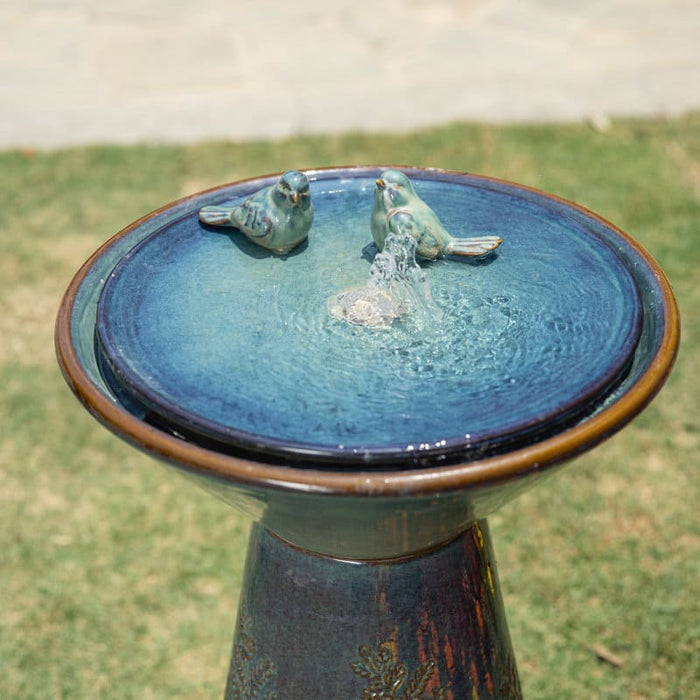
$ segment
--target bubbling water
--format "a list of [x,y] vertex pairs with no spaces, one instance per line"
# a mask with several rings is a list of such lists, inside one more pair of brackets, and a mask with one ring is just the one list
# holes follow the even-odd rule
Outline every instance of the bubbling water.
[[331,297],[326,304],[331,317],[355,325],[376,328],[391,328],[398,319],[411,323],[420,331],[428,330],[441,316],[441,312],[433,300],[426,274],[416,261],[415,254],[417,242],[410,234],[392,232],[387,235],[383,250],[377,253],[369,271],[369,277],[365,285],[349,288]]

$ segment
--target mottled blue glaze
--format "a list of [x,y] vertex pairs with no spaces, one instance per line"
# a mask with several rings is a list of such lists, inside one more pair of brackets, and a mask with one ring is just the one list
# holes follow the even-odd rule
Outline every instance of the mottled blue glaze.
[[448,699],[517,700],[521,695],[514,655],[511,646],[487,524],[481,521],[443,547],[406,560],[368,562],[346,561],[313,555],[288,545],[258,525],[252,529],[226,694],[226,700],[254,700],[266,698],[402,698],[406,700]]
[[[579,434],[595,423],[597,427],[576,442],[551,451],[548,438],[532,447],[543,462],[516,471],[484,472],[479,453],[467,455],[464,464],[446,468],[447,457],[430,449],[420,450],[418,477],[405,470],[370,482],[361,469],[349,484],[328,483],[312,470],[280,468],[269,474],[270,455],[261,455],[259,475],[255,464],[231,459],[230,474],[216,474],[207,468],[208,453],[203,449],[194,456],[168,453],[119,424],[124,417],[133,417],[138,425],[146,418],[144,407],[128,400],[103,378],[95,348],[95,331],[98,300],[111,273],[129,251],[160,230],[196,214],[202,206],[240,199],[277,180],[275,176],[220,187],[171,204],[137,223],[114,238],[91,258],[77,277],[66,320],[70,346],[90,388],[103,403],[96,408],[69,376],[70,384],[92,413],[110,428],[154,456],[178,466],[200,486],[217,495],[239,511],[297,545],[335,556],[355,558],[379,558],[400,556],[432,547],[465,530],[474,520],[484,518],[552,472],[554,466],[591,447],[620,428],[644,406],[666,377],[657,374],[650,391],[647,376],[657,369],[664,346],[673,340],[673,309],[663,277],[641,250],[611,225],[578,208],[515,185],[437,171],[408,170],[413,179],[471,183],[484,199],[501,196],[504,200],[551,211],[552,218],[563,217],[579,228],[589,230],[618,255],[640,291],[643,311],[642,333],[627,374],[590,414],[579,417],[572,432]],[[344,184],[358,177],[372,184],[385,168],[371,167],[314,171],[308,174],[314,189],[327,189],[327,182]],[[641,392],[647,397],[638,409],[608,418],[630,395]],[[471,275],[484,269],[451,262],[430,264],[427,269],[453,265]],[[503,234],[509,217],[496,213],[490,225]],[[502,261],[510,243],[506,240],[502,254],[487,269],[492,272]],[[356,251],[353,263],[367,269],[369,265]],[[115,407],[117,415],[105,415],[106,407]],[[600,432],[601,419],[605,419],[606,431]],[[173,439],[174,447],[187,444]],[[276,260],[285,265],[291,258]]]
[[[496,451],[553,432],[592,409],[627,368],[639,339],[642,314],[636,281],[607,238],[605,225],[549,198],[504,184],[465,177],[451,181],[425,172],[412,176],[416,191],[436,212],[446,227],[456,235],[497,234],[505,240],[497,255],[480,265],[445,259],[423,265],[441,316],[428,328],[417,328],[408,320],[387,331],[353,327],[328,317],[325,301],[342,289],[365,282],[370,264],[370,225],[375,177],[328,177],[310,182],[316,214],[308,242],[286,257],[271,256],[240,237],[202,228],[194,208],[148,222],[149,233],[120,260],[106,282],[98,308],[98,339],[107,362],[131,397],[184,429],[191,429],[235,447],[308,463],[410,463],[419,455],[466,457]],[[226,191],[222,204],[233,204],[257,185],[248,182]]]
[[[629,238],[585,210],[515,185],[438,171],[407,170],[419,192],[454,234],[504,236],[499,255],[480,265],[441,260],[424,266],[442,315],[423,327],[409,319],[386,332],[348,326],[325,315],[325,300],[343,288],[364,283],[371,259],[365,254],[374,182],[383,168],[356,168],[309,172],[318,215],[307,244],[279,259],[242,239],[199,228],[195,216],[203,206],[235,203],[277,180],[274,176],[226,186],[172,204],[125,229],[92,257],[71,284],[59,314],[57,341],[60,362],[73,391],[100,420],[138,447],[181,468],[183,473],[254,520],[226,698],[399,696],[412,699],[521,696],[486,525],[478,522],[570,458],[612,434],[644,407],[665,379],[678,343],[675,304],[660,270]],[[208,431],[222,440],[254,440],[226,456],[201,436]],[[387,458],[416,469],[368,471],[363,460]],[[180,433],[198,429],[196,444],[173,435],[173,420]],[[340,449],[337,426],[357,425]],[[167,432],[157,428],[171,414]],[[301,469],[322,464],[330,470]]]

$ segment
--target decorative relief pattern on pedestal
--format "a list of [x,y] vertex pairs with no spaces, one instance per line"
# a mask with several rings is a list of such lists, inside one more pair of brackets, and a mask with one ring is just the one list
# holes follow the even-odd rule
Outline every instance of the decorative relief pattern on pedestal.
[[225,700],[280,700],[275,687],[274,680],[278,670],[274,662],[257,654],[257,644],[250,631],[251,620],[242,610],[239,634],[233,650],[226,690]]
[[[369,685],[362,692],[361,700],[427,700],[425,694],[427,686],[435,671],[435,664],[433,660],[429,660],[420,665],[410,680],[406,683],[408,671],[405,665],[399,660],[393,660],[392,648],[389,643],[383,643],[376,653],[367,645],[360,646],[358,650],[359,660],[353,662],[349,665],[356,674],[369,681]],[[434,700],[447,700],[447,690],[441,687],[434,689],[430,698]]]

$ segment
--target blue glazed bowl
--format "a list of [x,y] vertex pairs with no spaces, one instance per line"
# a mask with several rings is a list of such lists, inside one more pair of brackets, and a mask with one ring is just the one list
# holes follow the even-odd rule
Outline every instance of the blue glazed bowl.
[[289,541],[323,553],[368,558],[396,556],[444,541],[533,483],[537,476],[608,437],[643,409],[666,379],[678,347],[678,315],[670,288],[658,266],[628,235],[577,205],[519,185],[460,173],[402,168],[454,236],[497,234],[505,240],[497,255],[476,265],[446,259],[423,265],[440,316],[424,327],[401,321],[388,331],[350,326],[329,316],[325,302],[342,289],[365,282],[372,255],[369,221],[374,183],[385,167],[355,167],[308,171],[316,217],[306,245],[282,258],[265,253],[234,232],[227,235],[200,225],[197,210],[208,204],[233,203],[277,179],[269,176],[227,185],[175,202],[141,219],[108,241],[82,268],[66,293],[57,322],[57,351],[66,379],[89,410],[115,432],[153,455],[170,462]]

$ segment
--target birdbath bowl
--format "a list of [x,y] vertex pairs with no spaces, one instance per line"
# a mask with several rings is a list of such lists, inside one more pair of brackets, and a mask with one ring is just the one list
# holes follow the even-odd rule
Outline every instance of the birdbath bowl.
[[276,181],[277,175],[228,184],[172,203],[130,225],[102,246],[81,268],[66,293],[57,319],[57,352],[66,380],[87,409],[110,429],[140,449],[167,462],[253,520],[226,692],[228,698],[518,698],[520,686],[506,624],[486,517],[560,465],[610,436],[640,412],[660,389],[673,363],[678,343],[678,313],[666,278],[650,256],[626,234],[587,210],[556,197],[508,182],[446,171],[402,168],[453,236],[498,235],[504,242],[493,255],[470,262],[449,257],[422,263],[435,312],[419,322],[401,317],[388,328],[356,327],[328,313],[329,298],[366,280],[374,252],[369,227],[375,181],[386,168],[358,167],[307,171],[316,216],[306,242],[282,257],[260,248],[231,228],[225,234],[198,221],[198,210],[207,205],[232,205]]

